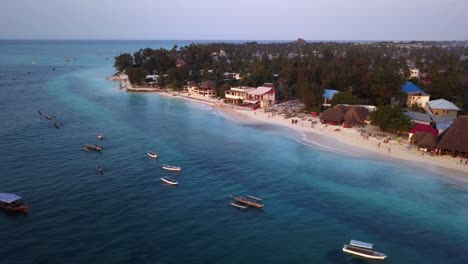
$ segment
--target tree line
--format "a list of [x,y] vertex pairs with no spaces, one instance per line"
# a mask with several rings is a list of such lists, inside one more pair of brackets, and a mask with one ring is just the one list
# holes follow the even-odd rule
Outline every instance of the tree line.
[[[141,49],[132,54],[126,53],[116,56],[114,65],[116,70],[128,74],[130,82],[134,84],[143,84],[147,74],[155,74],[159,76],[157,85],[161,87],[169,87],[180,90],[187,81],[201,82],[207,80],[216,81],[219,96],[223,96],[225,90],[232,86],[243,85],[256,87],[266,82],[275,83],[277,100],[301,99],[308,109],[317,109],[323,101],[322,95],[325,88],[335,89],[347,93],[341,98],[362,104],[389,105],[392,98],[401,98],[400,86],[409,76],[410,67],[415,67],[430,76],[431,81],[423,83],[417,79],[410,80],[432,95],[431,99],[443,98],[463,106],[468,106],[468,86],[466,82],[468,74],[468,60],[459,59],[463,56],[468,56],[468,47],[461,45],[449,45],[437,42],[425,43],[404,43],[382,42],[357,44],[353,43],[273,43],[265,44],[253,42],[239,44],[227,43],[193,44],[182,47],[175,46],[171,49]],[[240,73],[241,80],[225,79],[224,72]]]

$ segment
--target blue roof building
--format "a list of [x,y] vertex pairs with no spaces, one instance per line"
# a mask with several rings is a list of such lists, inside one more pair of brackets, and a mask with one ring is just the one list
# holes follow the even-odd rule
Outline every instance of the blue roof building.
[[329,104],[329,100],[331,100],[335,94],[339,92],[339,91],[331,89],[324,89],[323,98],[324,96],[324,104],[322,105],[327,106],[332,106]]
[[419,105],[421,107],[425,107],[425,104],[429,101],[430,97],[430,95],[424,92],[424,91],[414,84],[411,82],[407,81],[401,85],[401,91],[407,94],[406,106],[411,107],[415,104]]
[[328,100],[331,100],[335,94],[339,92],[339,91],[331,89],[324,89],[323,97]]
[[420,93],[424,95],[428,95],[421,89],[417,86],[411,82],[410,81],[406,81],[406,82],[402,84],[401,88],[401,92],[402,91],[408,94]]

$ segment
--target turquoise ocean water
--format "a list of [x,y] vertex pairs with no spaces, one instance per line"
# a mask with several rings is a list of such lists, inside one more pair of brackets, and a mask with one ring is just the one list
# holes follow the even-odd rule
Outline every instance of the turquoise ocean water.
[[[343,254],[340,247],[351,238],[375,243],[376,248],[390,256],[385,263],[468,263],[468,184],[438,172],[399,162],[347,156],[311,147],[302,143],[302,136],[285,129],[266,125],[246,125],[231,121],[207,106],[152,94],[127,93],[118,89],[117,85],[103,78],[113,73],[112,57],[119,53],[146,47],[158,48],[191,43],[180,41],[0,41],[0,192],[12,192],[23,196],[30,207],[28,215],[16,215],[0,212],[0,263],[373,263]],[[266,207],[262,210],[239,210],[229,206],[231,194],[250,194],[263,197]],[[183,167],[183,173],[173,176],[181,182],[176,188],[162,184],[159,178],[171,174],[160,170],[163,162]],[[79,149],[86,143],[97,143],[97,132],[104,132],[103,154],[85,153]],[[59,129],[49,128],[47,121],[39,119],[38,110],[55,115],[64,125]],[[160,156],[159,161],[146,158],[147,150],[155,150]],[[94,167],[101,163],[106,169],[103,175],[97,174]]]

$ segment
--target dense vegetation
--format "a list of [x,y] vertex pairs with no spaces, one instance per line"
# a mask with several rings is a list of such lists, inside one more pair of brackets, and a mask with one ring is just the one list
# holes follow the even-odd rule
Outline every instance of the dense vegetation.
[[[364,44],[342,43],[281,43],[261,44],[252,42],[241,44],[220,43],[202,44],[192,44],[188,46],[154,50],[149,48],[139,50],[133,54],[121,54],[115,58],[115,67],[118,72],[126,72],[133,84],[143,84],[146,75],[153,74],[160,76],[156,85],[163,87],[167,86],[180,90],[187,81],[200,82],[206,80],[216,81],[219,95],[230,86],[240,85],[257,86],[265,82],[274,82],[278,100],[301,99],[309,109],[319,106],[322,102],[323,88],[331,88],[344,92],[333,103],[347,102],[380,105],[388,105],[392,97],[401,98],[400,86],[409,76],[411,67],[417,67],[429,77],[430,81],[411,80],[431,95],[431,99],[443,98],[453,102],[462,107],[468,106],[468,60],[460,59],[468,53],[468,48],[462,45],[438,43],[401,43],[385,42]],[[222,74],[226,72],[240,73],[241,80],[228,79]]]

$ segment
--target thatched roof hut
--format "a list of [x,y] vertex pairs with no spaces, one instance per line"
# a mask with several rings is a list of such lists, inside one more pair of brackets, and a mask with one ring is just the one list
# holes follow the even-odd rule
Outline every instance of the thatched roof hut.
[[344,118],[344,123],[348,125],[364,124],[369,114],[368,110],[366,108],[362,107],[355,106],[350,109],[345,113]]
[[337,105],[333,107],[338,108],[342,111],[343,115],[344,114],[348,111],[354,107],[351,105]]
[[444,150],[468,153],[468,116],[459,116],[454,122],[451,126],[440,135],[440,139],[437,145],[437,149]]
[[436,138],[432,133],[428,132],[417,132],[413,134],[411,138],[411,142],[412,142],[419,147],[417,148],[422,148],[430,150],[433,150],[436,146]]
[[323,122],[328,123],[330,122],[335,123],[340,123],[342,122],[344,118],[344,114],[341,108],[335,106],[335,107],[327,109],[320,117]]

